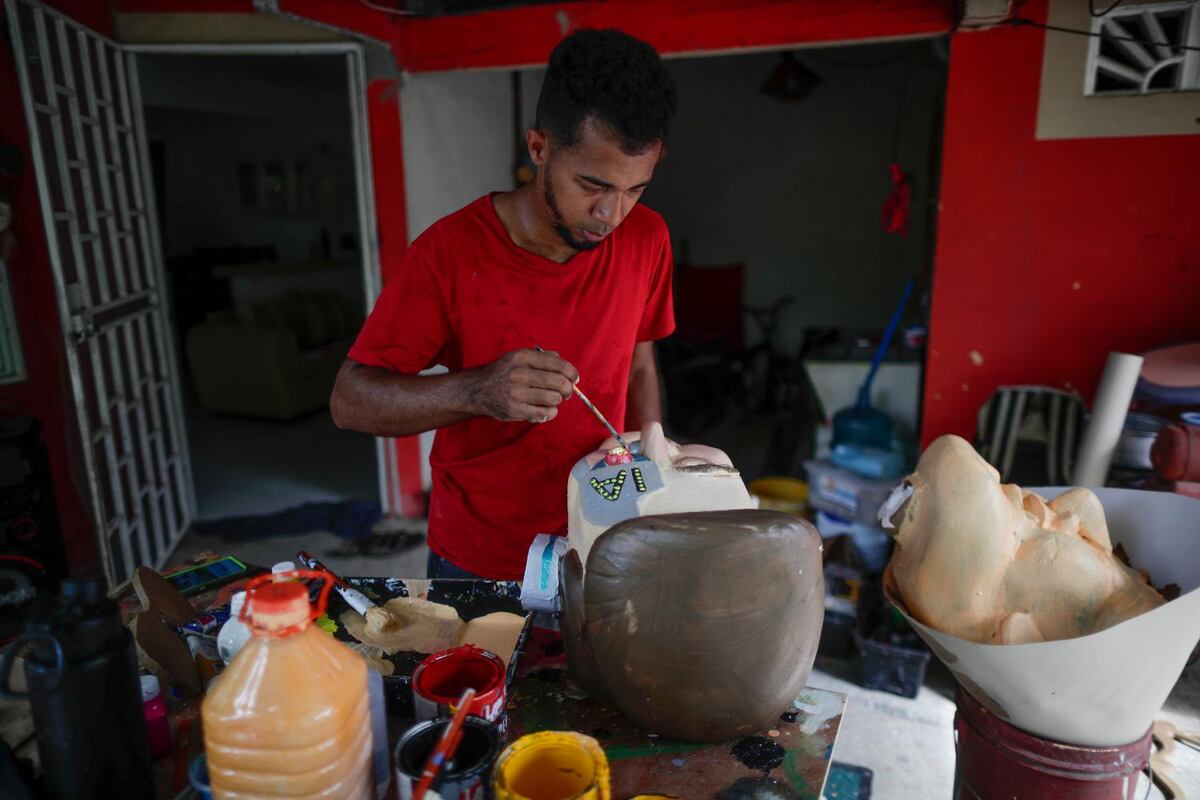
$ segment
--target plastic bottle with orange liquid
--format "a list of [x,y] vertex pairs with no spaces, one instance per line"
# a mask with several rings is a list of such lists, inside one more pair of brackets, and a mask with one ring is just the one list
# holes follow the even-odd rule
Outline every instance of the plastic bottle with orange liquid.
[[373,797],[372,740],[368,700],[367,667],[362,658],[310,623],[324,612],[332,582],[327,573],[301,570],[290,574],[302,578],[320,578],[325,582],[315,608],[309,603],[307,587],[300,581],[273,581],[268,574],[249,583],[242,618],[250,627],[254,637],[240,650],[206,696],[201,710],[209,778],[214,798],[340,798],[369,800]]

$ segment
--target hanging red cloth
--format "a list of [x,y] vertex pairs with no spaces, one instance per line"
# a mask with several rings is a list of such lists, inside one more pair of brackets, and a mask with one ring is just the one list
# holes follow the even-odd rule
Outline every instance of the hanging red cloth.
[[892,163],[889,167],[893,185],[892,190],[886,198],[881,211],[881,224],[885,233],[896,234],[906,237],[908,232],[911,190],[911,175],[904,173],[898,164]]

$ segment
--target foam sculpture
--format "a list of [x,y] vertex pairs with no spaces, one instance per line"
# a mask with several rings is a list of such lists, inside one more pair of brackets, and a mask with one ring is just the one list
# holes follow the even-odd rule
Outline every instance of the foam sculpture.
[[690,511],[747,509],[755,506],[742,479],[727,455],[718,449],[702,445],[680,445],[667,439],[660,424],[652,421],[642,431],[623,434],[634,452],[627,452],[613,439],[606,440],[599,449],[581,459],[573,468],[568,484],[568,541],[585,565],[592,544],[601,533],[621,521],[639,516]]
[[1031,491],[1000,482],[999,473],[962,438],[945,435],[929,446],[907,483],[912,489],[895,533],[896,548],[889,566],[890,577],[910,612],[923,623],[961,638],[982,643],[1017,644],[1066,639],[1098,632],[1162,605],[1165,601],[1143,576],[1114,556],[1104,512],[1096,495],[1088,489],[1074,488],[1049,501]]
[[633,454],[607,446],[581,460],[572,473],[568,494],[570,549],[562,559],[563,627],[570,676],[589,696],[615,704],[637,726],[665,737],[693,741],[723,741],[772,727],[800,694],[811,671],[823,619],[824,595],[820,537],[808,523],[793,515],[756,509],[726,454],[708,447],[678,446],[664,438],[656,423],[632,438]]
[[[1102,488],[1086,493],[1066,487],[1041,487],[1034,492],[1001,485],[997,475],[961,440],[949,438],[935,441],[924,454],[916,472],[896,489],[880,515],[898,525],[896,552],[884,576],[884,592],[964,688],[1000,720],[1052,742],[1093,747],[1120,747],[1143,737],[1159,713],[1200,638],[1200,500],[1163,492]],[[1150,581],[1112,556],[1109,546],[1122,548],[1133,566],[1148,573],[1154,585],[1177,587],[1179,595],[1167,602],[1150,588]],[[1076,619],[1063,612],[1066,607],[1078,607]]]

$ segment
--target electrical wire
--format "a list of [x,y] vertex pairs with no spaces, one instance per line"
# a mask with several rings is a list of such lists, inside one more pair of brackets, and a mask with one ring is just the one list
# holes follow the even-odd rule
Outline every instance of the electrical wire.
[[1092,32],[1042,23],[1023,17],[1015,16],[1008,19],[1006,24],[1018,27],[1033,27],[1045,30],[1111,40],[1117,40],[1134,42],[1145,45],[1158,46],[1164,46],[1173,50],[1188,51],[1200,51],[1200,46],[1195,46],[1157,41],[1135,37]]
[[375,3],[370,0],[357,0],[360,4],[372,9],[385,13],[397,16],[414,16],[415,12],[403,9],[385,6]]
[[1106,16],[1123,3],[1123,0],[1115,0],[1108,8],[1098,14],[1095,9],[1095,0],[1089,0],[1089,12],[1093,18],[1098,18]]

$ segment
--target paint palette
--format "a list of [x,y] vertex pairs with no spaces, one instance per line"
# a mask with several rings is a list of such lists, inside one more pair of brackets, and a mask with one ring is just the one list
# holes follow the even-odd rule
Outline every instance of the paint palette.
[[[496,612],[507,612],[527,617],[507,667],[506,682],[511,684],[530,630],[530,618],[520,604],[520,582],[510,581],[448,579],[425,580],[373,577],[348,577],[344,579],[380,606],[394,598],[417,597],[453,607],[464,622]],[[380,657],[394,666],[393,675],[383,677],[389,716],[414,717],[411,687],[412,674],[418,664],[429,654],[415,651],[400,651]],[[358,642],[337,620],[350,606],[334,591],[330,597],[326,616],[318,620],[317,624],[333,634],[339,640],[351,645]]]

